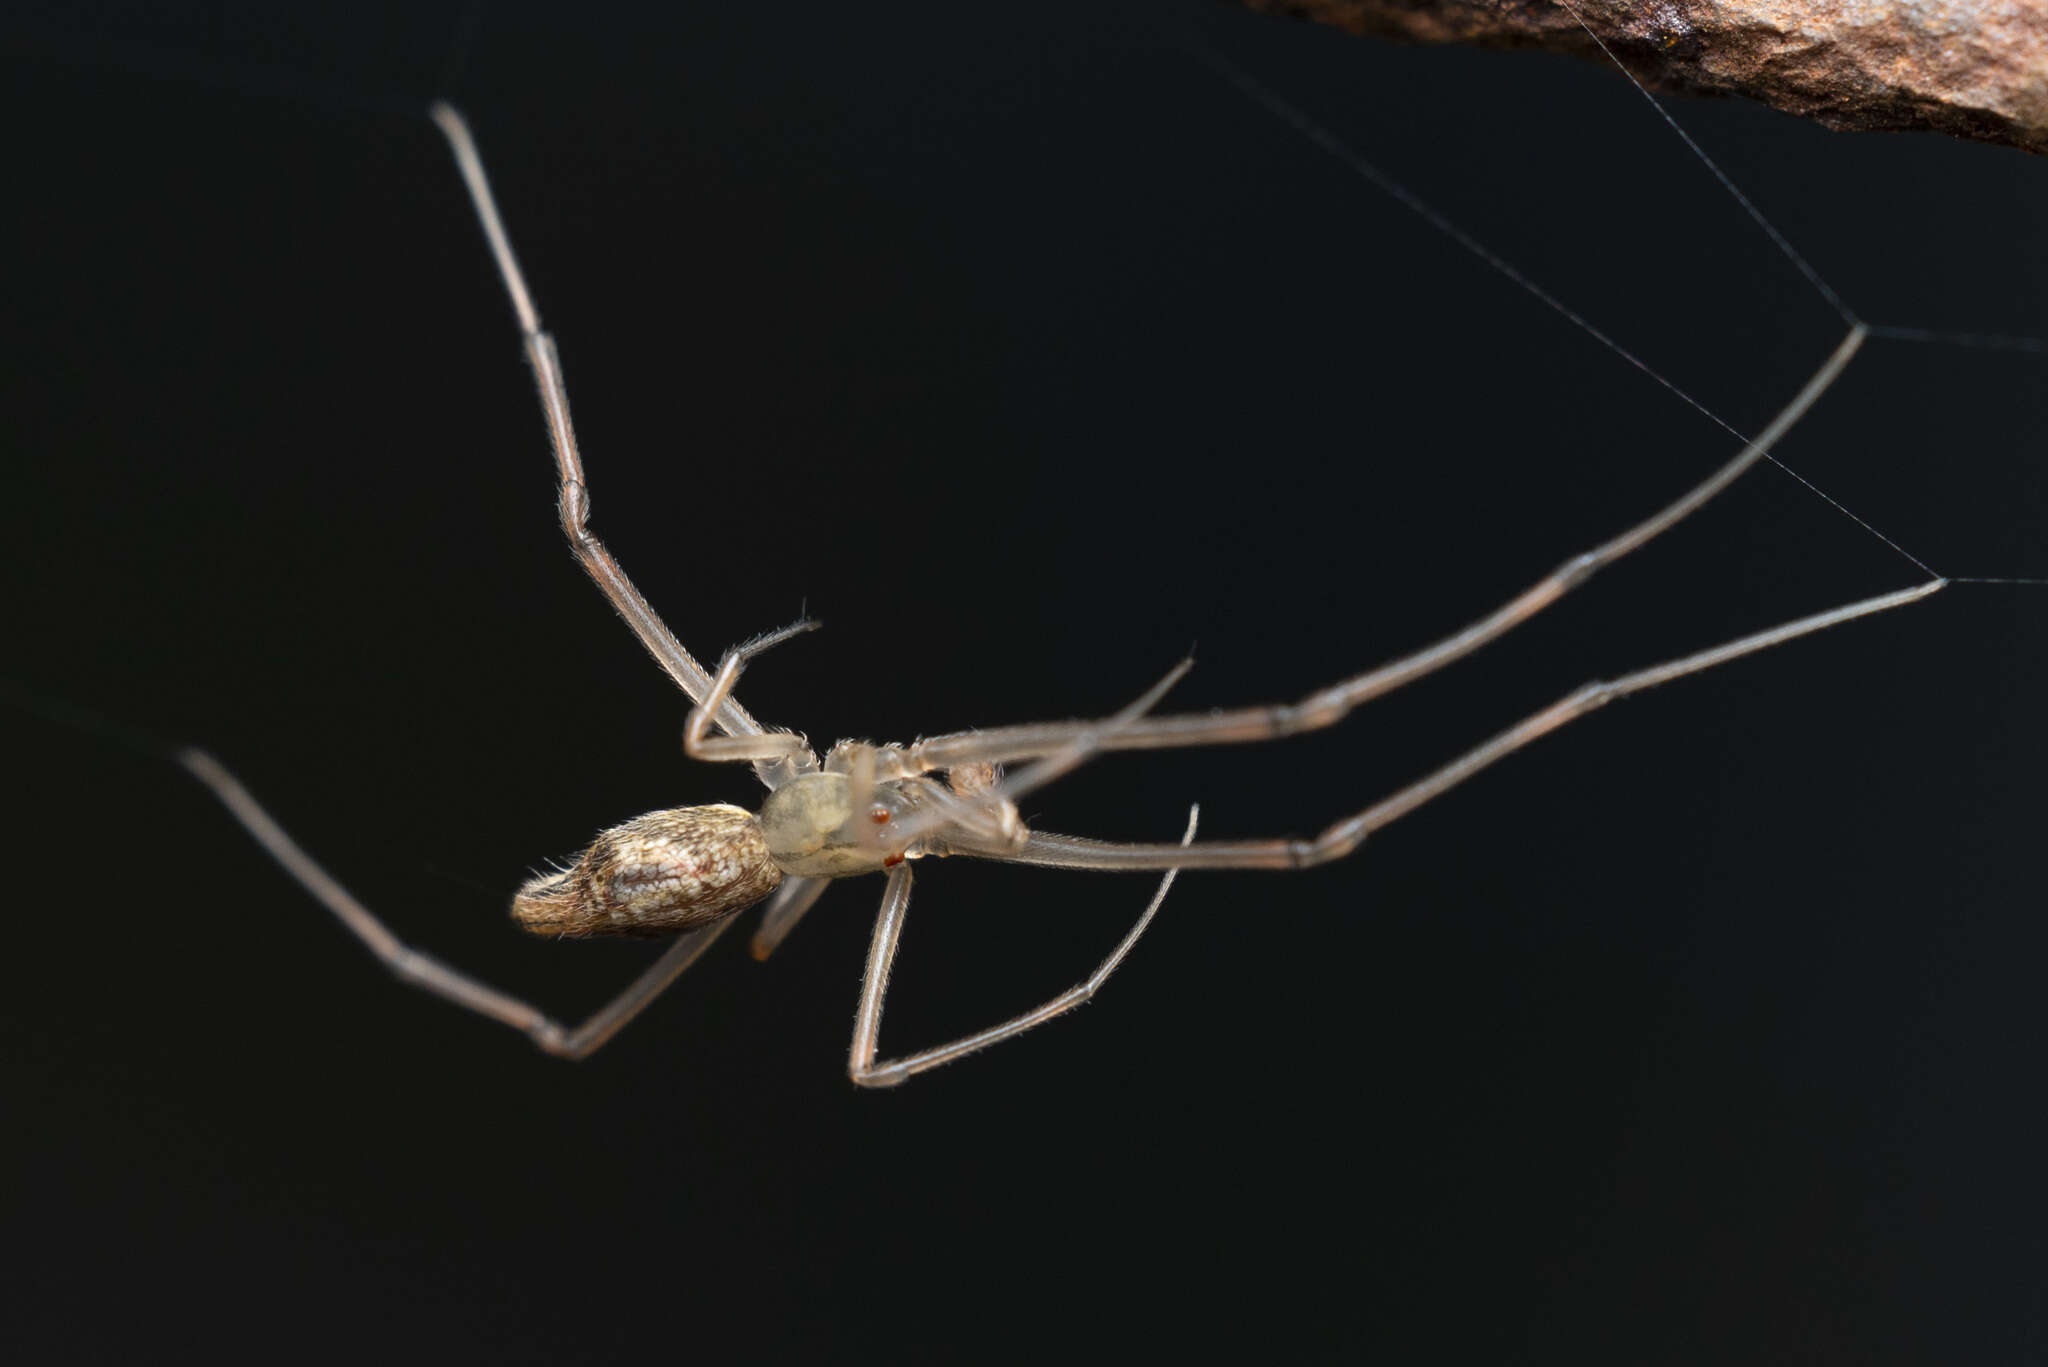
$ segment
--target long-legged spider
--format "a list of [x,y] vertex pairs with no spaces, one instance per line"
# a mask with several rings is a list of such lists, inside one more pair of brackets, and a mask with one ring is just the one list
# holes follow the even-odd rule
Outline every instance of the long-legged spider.
[[[815,624],[803,621],[727,652],[715,671],[707,671],[676,639],[589,528],[590,500],[557,355],[514,257],[467,125],[452,107],[437,103],[431,113],[450,145],[517,316],[548,424],[559,478],[559,519],[577,558],[646,649],[692,701],[684,748],[696,760],[749,763],[769,792],[759,816],[726,804],[656,811],[602,833],[573,866],[529,881],[513,901],[515,919],[541,936],[676,935],[675,943],[610,1003],[573,1028],[406,945],[312,859],[216,759],[192,749],[179,756],[275,860],[340,919],[397,977],[528,1034],[545,1052],[573,1059],[592,1053],[659,995],[753,904],[767,902],[752,948],[763,958],[795,927],[832,879],[879,872],[886,876],[850,1053],[849,1074],[861,1086],[887,1086],[1030,1029],[1089,999],[1136,945],[1181,869],[1298,869],[1348,856],[1366,837],[1536,739],[1616,699],[1839,623],[1911,603],[1944,587],[1941,577],[1821,612],[1571,692],[1412,783],[1307,838],[1195,842],[1195,812],[1180,843],[1112,843],[1027,829],[1015,801],[1106,750],[1218,745],[1281,738],[1332,726],[1355,708],[1466,656],[1536,615],[1592,576],[1697,510],[1768,454],[1842,371],[1870,331],[1859,321],[1770,423],[1719,469],[1658,511],[1547,575],[1487,614],[1427,647],[1323,688],[1293,703],[1157,717],[1151,710],[1187,667],[1184,663],[1130,706],[1103,720],[1036,723],[937,736],[907,745],[841,741],[820,760],[801,736],[758,723],[733,694],[751,656]],[[948,855],[1079,869],[1162,872],[1154,894],[1132,928],[1085,981],[1028,1012],[952,1042],[886,1061],[876,1057],[889,971],[902,934],[916,858]],[[1034,761],[1006,778],[1001,765]]]

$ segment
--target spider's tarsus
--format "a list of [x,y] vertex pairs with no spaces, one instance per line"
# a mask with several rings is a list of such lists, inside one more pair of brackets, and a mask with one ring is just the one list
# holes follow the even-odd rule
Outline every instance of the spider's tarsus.
[[141,728],[111,718],[83,706],[39,694],[14,680],[0,679],[0,705],[9,706],[158,761],[167,760],[182,765],[182,747]]
[[1190,654],[1183,658],[1143,695],[1126,710],[1130,713],[1129,721],[1146,714],[1191,671],[1195,664],[1194,656]]
[[745,660],[794,637],[820,628],[823,624],[821,620],[803,617],[785,626],[763,633],[735,647],[733,653]]
[[232,782],[232,777],[218,759],[209,752],[194,746],[183,746],[171,754],[172,761],[218,793],[223,779]]

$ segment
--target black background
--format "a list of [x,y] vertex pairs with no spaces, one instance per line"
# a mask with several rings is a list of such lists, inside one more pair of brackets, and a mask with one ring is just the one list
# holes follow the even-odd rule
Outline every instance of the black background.
[[[1835,342],[1842,326],[1618,77],[1555,57],[1402,50],[1202,4],[625,7],[594,21],[551,5],[263,10],[69,7],[26,22],[9,57],[4,672],[26,689],[215,750],[409,940],[569,1016],[596,1005],[650,949],[522,942],[502,912],[524,871],[645,808],[752,796],[750,779],[680,759],[681,704],[562,551],[543,436],[507,307],[436,133],[399,105],[450,92],[470,113],[575,396],[601,534],[701,655],[811,608],[828,629],[765,658],[746,683],[753,710],[826,742],[1112,710],[1196,644],[1184,707],[1284,698],[1434,638],[1670,496],[1730,453],[1732,440],[1248,101],[1187,49],[1221,52],[1336,131],[1743,431],[1759,428]],[[576,1067],[391,982],[174,770],[26,711],[2,712],[16,807],[1,987],[14,1329],[44,1362],[251,1348],[311,1360],[1012,1359],[1211,1348],[1436,1361],[2018,1361],[2045,1357],[2040,874],[2048,590],[1964,587],[1609,710],[1390,829],[1348,863],[1304,875],[1191,875],[1108,993],[1077,1017],[881,1096],[848,1085],[843,1055],[877,883],[839,887],[767,966],[727,944],[606,1052]],[[1515,638],[1320,737],[1268,748],[1105,760],[1032,802],[1034,821],[1109,838],[1170,839],[1197,798],[1212,835],[1309,832],[1575,685],[1922,577],[1910,563],[1780,473],[1769,469]],[[1848,300],[1873,321],[1985,332],[2048,330],[2048,181],[2038,160],[1922,136],[1842,137],[1734,103],[1674,111]],[[1781,450],[1788,463],[1938,571],[2048,576],[2040,355],[1877,343]],[[883,1044],[902,1051],[985,1025],[1076,980],[1143,904],[1143,881],[936,862],[923,867]]]

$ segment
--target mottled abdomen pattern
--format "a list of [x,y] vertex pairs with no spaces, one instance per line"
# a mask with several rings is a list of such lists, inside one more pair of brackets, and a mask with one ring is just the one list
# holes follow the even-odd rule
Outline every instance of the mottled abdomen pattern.
[[667,935],[698,928],[728,917],[768,896],[783,876],[771,860],[756,816],[737,806],[718,804],[652,812],[601,833],[571,869],[531,879],[513,899],[513,917],[530,932],[556,937]]

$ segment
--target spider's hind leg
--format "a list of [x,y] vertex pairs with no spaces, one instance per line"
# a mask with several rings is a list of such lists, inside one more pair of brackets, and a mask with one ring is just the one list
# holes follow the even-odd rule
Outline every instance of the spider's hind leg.
[[606,1005],[576,1026],[565,1026],[527,1002],[480,981],[404,943],[298,844],[231,772],[206,752],[187,748],[171,758],[205,786],[267,854],[308,893],[316,899],[397,978],[463,1008],[525,1033],[544,1052],[571,1060],[584,1058],[605,1044],[689,968],[733,922],[732,916],[680,936],[667,950]]

